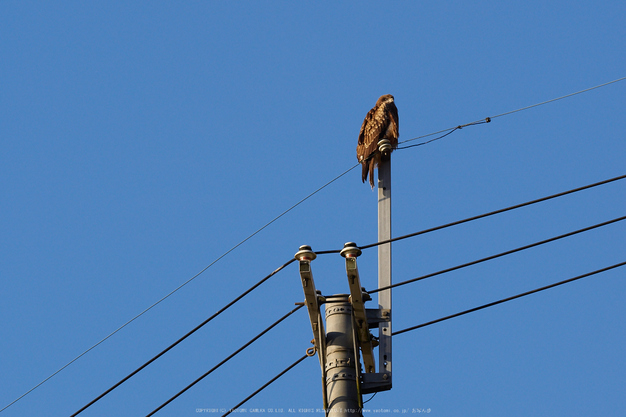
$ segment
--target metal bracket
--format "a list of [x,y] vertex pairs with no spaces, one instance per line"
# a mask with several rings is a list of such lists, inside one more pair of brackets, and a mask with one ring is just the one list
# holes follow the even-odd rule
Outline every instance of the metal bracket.
[[367,317],[368,323],[370,329],[379,327],[379,323],[387,322],[391,321],[391,309],[384,309],[378,308],[380,309],[365,309]]
[[356,259],[361,253],[361,251],[354,242],[349,242],[344,245],[344,249],[339,253],[345,258],[347,275],[350,291],[350,301],[353,307],[354,321],[354,330],[357,334],[357,338],[361,349],[365,373],[372,373],[376,370],[371,335],[369,329],[369,324],[365,307],[364,302],[372,299],[368,293],[364,291],[361,285]]
[[381,391],[390,390],[392,386],[391,383],[391,373],[366,373],[361,375],[361,393],[366,394],[373,393]]
[[295,258],[299,261],[299,270],[305,297],[305,301],[307,308],[314,338],[313,342],[317,352],[321,368],[322,376],[323,406],[325,410],[328,408],[328,400],[326,388],[326,378],[327,374],[326,367],[326,335],[319,306],[324,303],[325,299],[321,296],[321,292],[317,291],[314,282],[310,262],[316,258],[316,254],[312,251],[310,246],[304,245],[299,247],[299,251],[295,254]]
[[320,311],[320,306],[325,300],[316,289],[310,265],[311,261],[315,259],[316,255],[307,244],[299,247],[300,250],[295,254],[295,258],[299,261],[299,270],[305,297],[305,301],[308,311],[314,338],[314,344],[320,358],[320,362],[323,367],[325,347],[325,335],[324,326]]

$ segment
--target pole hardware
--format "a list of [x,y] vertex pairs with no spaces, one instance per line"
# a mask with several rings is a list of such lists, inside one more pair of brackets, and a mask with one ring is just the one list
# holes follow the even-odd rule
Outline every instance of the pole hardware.
[[366,309],[363,303],[372,299],[361,285],[357,262],[357,258],[362,252],[354,242],[347,242],[339,254],[345,258],[347,275],[350,292],[349,300],[352,306],[353,324],[353,330],[355,334],[355,350],[360,348],[363,362],[364,373],[359,373],[359,394],[366,394],[390,389],[391,377],[390,372],[386,372],[385,368],[381,364],[378,374],[376,370],[375,358],[373,348],[380,344],[369,331],[373,328],[378,328],[379,324],[390,322],[390,310],[381,308],[375,309]]
[[378,143],[378,148],[382,155],[386,157],[386,156],[390,156],[389,155],[393,149],[391,143],[389,139],[381,139]]
[[321,363],[323,357],[321,354],[325,349],[324,327],[320,311],[320,306],[324,301],[321,293],[316,290],[310,263],[316,258],[316,255],[307,244],[299,247],[300,250],[295,254],[295,258],[299,261],[299,270],[304,293],[305,297],[305,301],[311,323],[314,339],[314,345],[320,357]]
[[325,305],[327,330],[326,339],[327,343],[325,388],[328,401],[327,416],[338,417],[362,417],[361,409],[362,405],[361,394],[359,390],[359,372],[358,349],[354,344],[355,337],[353,326],[353,309],[347,294],[327,296]]
[[294,256],[299,262],[299,270],[307,308],[313,334],[313,343],[319,359],[322,373],[323,397],[324,410],[328,407],[328,402],[326,392],[326,339],[324,327],[320,310],[320,305],[326,302],[320,291],[316,290],[310,263],[314,260],[317,256],[308,245],[302,245]]
[[366,309],[367,318],[370,329],[374,328],[378,328],[379,323],[387,322],[391,321],[391,311],[388,309],[382,309]]
[[365,308],[364,303],[367,299],[371,300],[370,295],[363,291],[360,280],[357,263],[357,258],[362,252],[354,242],[347,242],[340,253],[345,259],[346,269],[350,291],[349,301],[351,302],[354,319],[354,330],[357,335],[357,340],[361,349],[365,373],[372,373],[376,371],[372,342],[371,344],[372,337],[369,329],[369,325]]
[[[294,256],[299,262],[299,270],[314,339],[315,350],[319,357],[322,374],[324,409],[327,417],[362,416],[362,395],[391,389],[392,347],[391,317],[392,294],[390,289],[378,291],[378,308],[366,309],[364,303],[373,299],[361,285],[357,262],[362,250],[353,242],[347,242],[339,253],[344,257],[350,293],[323,297],[316,289],[311,269],[311,263],[316,257],[310,246],[302,245]],[[378,167],[378,242],[391,240],[391,163],[390,156],[393,148],[389,139],[382,139],[377,143],[381,156]],[[389,287],[391,283],[391,243],[378,245],[378,288]],[[325,307],[326,319],[326,332],[319,308],[323,303]],[[374,347],[378,347],[378,373],[373,351]],[[373,336],[369,330],[378,328],[378,337]],[[361,355],[365,372],[361,372]]]
[[[378,304],[383,320],[378,323],[378,374],[383,376],[382,384],[375,391],[391,389],[392,383],[392,322],[391,318],[392,302],[392,290],[383,290],[378,293]],[[391,237],[391,160],[390,155],[385,158],[384,154],[378,166],[378,241],[388,241]],[[391,243],[387,243],[378,246],[378,288],[386,287],[391,285],[392,269]],[[365,373],[364,377],[369,376]]]

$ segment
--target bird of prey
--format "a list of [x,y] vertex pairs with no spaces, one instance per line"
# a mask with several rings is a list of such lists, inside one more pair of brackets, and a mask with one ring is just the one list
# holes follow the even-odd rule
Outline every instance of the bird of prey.
[[381,158],[381,154],[378,148],[378,142],[382,139],[388,139],[391,143],[392,149],[396,148],[398,144],[399,131],[398,124],[398,114],[396,106],[394,102],[394,98],[390,93],[382,96],[377,100],[376,104],[367,114],[361,127],[358,139],[358,144],[356,149],[358,161],[362,164],[362,182],[365,182],[369,171],[369,183],[373,189],[374,185],[373,172],[380,162]]

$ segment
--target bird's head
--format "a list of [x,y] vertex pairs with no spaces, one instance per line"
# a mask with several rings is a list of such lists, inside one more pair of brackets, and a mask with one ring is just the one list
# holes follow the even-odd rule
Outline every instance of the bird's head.
[[385,94],[387,95],[383,95],[378,99],[377,104],[377,105],[381,105],[384,103],[390,103],[394,101],[394,99],[393,95],[389,94]]

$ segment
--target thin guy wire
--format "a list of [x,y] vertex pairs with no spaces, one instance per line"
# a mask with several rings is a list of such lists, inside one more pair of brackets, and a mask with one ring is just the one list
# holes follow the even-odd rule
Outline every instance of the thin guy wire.
[[626,79],[626,77],[622,77],[617,79],[592,87],[572,93],[563,96],[525,107],[507,112],[491,117],[492,119],[495,118],[507,115],[525,110],[559,100],[573,96],[579,94],[593,90],[601,87],[615,83]]
[[286,214],[317,193],[343,176],[360,164],[356,164],[317,189],[293,205],[227,251],[220,256],[196,274],[163,297],[123,324],[105,337],[70,361],[59,369],[0,410],[2,412],[56,375],[80,358],[95,348],[121,330],[160,303],[172,295],[211,267],[220,260]]
[[163,355],[216,317],[240,300],[246,295],[255,289],[271,277],[290,264],[295,261],[295,259],[291,259],[255,284],[243,293],[221,309],[182,337],[141,366],[124,378],[89,403],[69,417],[74,417],[89,407],[119,386]]
[[[504,116],[529,109],[535,107],[566,98],[612,84],[626,79],[626,77],[623,77],[592,87],[572,93],[559,97],[521,108],[503,113],[463,125],[458,125],[453,127],[417,137],[400,142],[399,144],[405,143],[419,139],[450,131],[454,131],[462,127],[488,122],[492,119]],[[423,144],[431,142],[431,140],[424,143]],[[440,138],[434,139],[433,140],[441,139]],[[420,144],[412,146],[419,146]]]
[[232,408],[226,413],[221,416],[224,417],[228,415],[246,402],[264,389],[298,364],[308,357],[306,353],[305,355],[292,364],[265,384],[238,404]]
[[516,295],[493,302],[441,318],[415,326],[411,327],[392,333],[392,336],[398,335],[403,333],[421,328],[453,318],[493,306],[519,298],[571,282],[606,271],[626,265],[626,262],[622,262],[608,267],[584,274],[565,280]]
[[[399,147],[396,149],[401,150],[419,146],[425,145],[437,140],[444,138],[449,135],[456,131],[461,129],[464,127],[472,126],[481,124],[490,123],[491,119],[488,117],[483,120],[470,123],[464,125],[460,125],[455,127],[450,130],[446,133],[440,136],[426,141],[411,145]],[[400,143],[405,143],[415,139],[410,139]]]
[[626,220],[626,216],[618,218],[594,225],[554,237],[527,245],[477,260],[432,273],[415,278],[379,288],[368,292],[370,294],[389,289],[401,286],[435,276],[439,275],[494,259],[548,243],[564,238],[568,237],[604,226],[624,220]]
[[242,351],[251,344],[294,313],[305,305],[301,304],[289,312],[282,317],[245,344],[237,350],[194,381],[169,399],[147,415],[146,417],[150,417],[174,400],[203,379],[218,368]]

